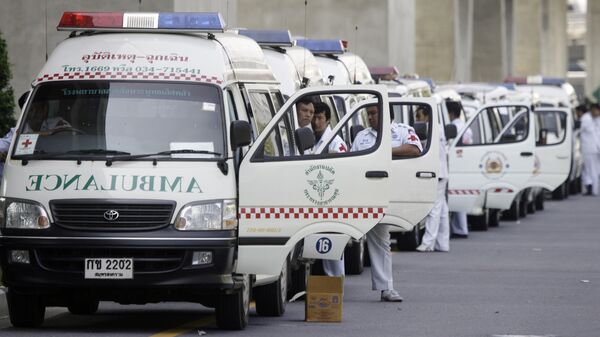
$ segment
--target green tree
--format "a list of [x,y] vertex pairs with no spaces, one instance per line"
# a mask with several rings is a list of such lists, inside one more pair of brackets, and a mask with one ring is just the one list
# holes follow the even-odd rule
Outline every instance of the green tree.
[[10,85],[11,73],[8,60],[8,55],[6,43],[2,37],[2,33],[0,31],[0,137],[7,133],[9,129],[15,125],[14,110],[14,96],[12,87]]

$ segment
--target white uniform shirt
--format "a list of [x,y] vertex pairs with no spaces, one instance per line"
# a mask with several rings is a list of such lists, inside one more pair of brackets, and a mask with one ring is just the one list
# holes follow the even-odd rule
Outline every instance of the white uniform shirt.
[[595,123],[593,118],[590,112],[585,112],[582,116],[580,120],[581,124],[580,140],[581,148],[581,153],[594,154],[600,153],[600,146],[598,136],[598,130]]
[[[413,128],[405,124],[393,122],[391,124],[391,139],[392,147],[398,147],[405,144],[411,144],[417,146],[421,152],[423,150],[422,145]],[[367,149],[375,145],[377,137],[377,131],[370,127],[358,133],[352,145],[351,151],[358,151]]]
[[439,134],[440,135],[439,140],[439,152],[440,166],[438,174],[438,178],[448,178],[448,163],[447,148],[446,139],[445,135],[443,131],[440,131]]
[[[465,132],[462,137],[462,143],[465,144],[472,144],[473,140],[472,134],[472,130],[470,128],[465,131]],[[465,128],[466,124],[459,117],[451,121],[457,128],[457,133],[461,133],[464,128]]]
[[[64,119],[60,117],[51,117],[43,121],[40,127],[40,131],[52,130],[63,127],[71,127],[70,123],[68,122]],[[27,124],[24,128],[23,133],[31,133],[35,132],[35,131],[31,129],[31,127]]]
[[[338,153],[347,152],[348,148],[346,144],[340,136],[336,135],[333,140],[329,145],[328,149],[330,153]],[[332,134],[332,130],[330,126],[327,126],[318,142],[314,146],[311,152],[313,153],[326,141],[330,139]]]

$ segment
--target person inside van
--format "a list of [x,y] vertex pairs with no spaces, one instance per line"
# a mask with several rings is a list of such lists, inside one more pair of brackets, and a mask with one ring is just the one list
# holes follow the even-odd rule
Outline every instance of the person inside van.
[[[391,254],[389,225],[377,224],[366,235],[367,243],[369,248],[371,267],[372,289],[381,291],[380,298],[382,302],[401,302],[404,300],[394,288],[392,269],[392,261]],[[413,128],[407,125],[394,122],[392,117],[391,133],[392,141],[392,154],[397,156],[412,157],[420,155],[422,148],[421,143]],[[367,108],[368,123],[370,127],[365,129],[358,133],[352,146],[350,151],[359,151],[369,149],[376,143],[379,126],[379,111],[378,106],[371,106]]]
[[33,102],[27,117],[27,124],[24,126],[23,133],[31,133],[50,134],[46,131],[62,128],[71,127],[70,123],[60,117],[48,117],[49,113],[49,108],[47,102],[41,101]]
[[312,120],[315,112],[314,104],[310,97],[305,97],[296,103],[296,108],[298,123],[300,128],[305,127],[311,127]]

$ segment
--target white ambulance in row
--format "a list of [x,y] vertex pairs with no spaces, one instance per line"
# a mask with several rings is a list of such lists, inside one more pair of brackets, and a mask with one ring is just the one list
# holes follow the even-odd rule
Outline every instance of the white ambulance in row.
[[[304,251],[325,257],[340,256],[349,238],[359,239],[377,223],[423,217],[434,202],[437,166],[428,159],[437,157],[437,144],[432,142],[426,154],[414,159],[391,160],[390,103],[384,86],[317,87],[300,90],[284,103],[279,84],[265,61],[261,48],[252,39],[226,32],[218,13],[65,13],[62,17],[58,29],[72,31],[70,37],[58,45],[33,82],[7,158],[1,187],[0,258],[11,323],[22,328],[42,325],[46,307],[63,306],[74,314],[94,314],[100,301],[136,304],[165,301],[195,301],[216,309],[216,325],[225,329],[242,329],[247,325],[253,284],[258,314],[281,315],[285,309],[287,268],[292,250],[304,239]],[[294,105],[300,100],[313,95],[361,96],[363,101],[354,100],[333,132],[348,129],[369,104],[379,106],[376,143],[366,150],[342,153],[301,154],[315,143],[311,130],[296,127]],[[426,100],[399,99],[391,103],[404,109],[433,108]],[[438,131],[435,120],[428,132],[435,139]]]

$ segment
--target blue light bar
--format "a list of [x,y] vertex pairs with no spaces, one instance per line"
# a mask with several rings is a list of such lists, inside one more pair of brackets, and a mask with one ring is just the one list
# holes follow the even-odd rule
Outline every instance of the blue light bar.
[[344,54],[344,49],[343,44],[341,40],[297,40],[297,45],[308,49],[314,54]]
[[264,46],[294,46],[291,35],[289,30],[259,30],[239,29],[238,34],[248,37],[256,41],[259,45]]
[[220,14],[216,12],[204,12],[206,13],[198,12],[180,13],[170,12],[160,12],[158,20],[158,29],[188,29],[192,30],[223,31],[225,27],[225,23]]

